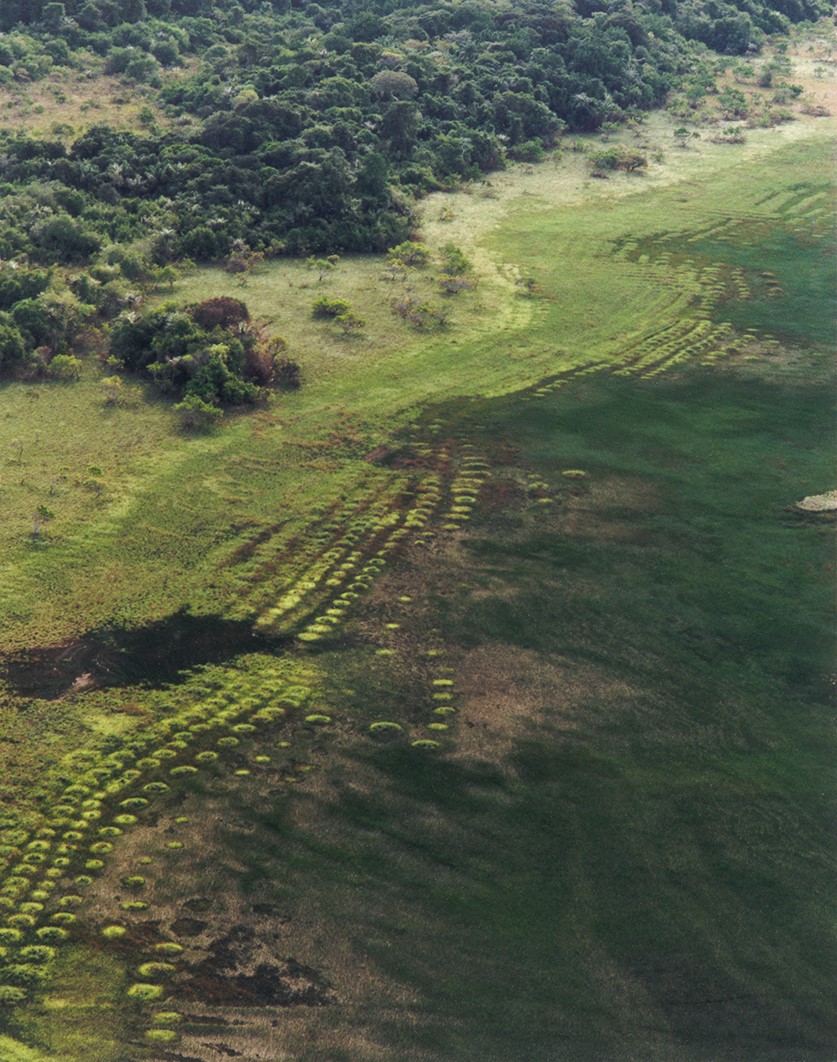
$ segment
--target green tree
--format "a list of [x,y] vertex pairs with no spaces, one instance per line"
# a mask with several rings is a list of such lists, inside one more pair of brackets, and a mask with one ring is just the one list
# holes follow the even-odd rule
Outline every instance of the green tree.
[[44,525],[54,519],[55,513],[45,505],[41,504],[36,509],[33,515],[33,529],[32,536],[35,541],[39,538]]
[[389,261],[399,261],[407,266],[425,266],[430,260],[431,254],[429,249],[422,243],[411,241],[406,241],[387,251],[387,257]]
[[418,84],[414,78],[408,74],[400,71],[384,70],[376,74],[371,80],[371,87],[374,94],[379,97],[385,99],[407,100],[417,96],[419,89]]
[[318,272],[318,282],[322,282],[326,274],[336,268],[337,261],[332,261],[332,257],[336,258],[338,256],[331,256],[328,258],[319,258],[315,256],[310,256],[306,262],[307,269]]
[[23,361],[26,353],[26,346],[23,336],[13,320],[8,314],[0,313],[0,371]]

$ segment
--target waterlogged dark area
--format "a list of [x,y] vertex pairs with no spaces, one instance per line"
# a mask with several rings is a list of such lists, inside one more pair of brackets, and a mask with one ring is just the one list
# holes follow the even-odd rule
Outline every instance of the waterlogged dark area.
[[1,661],[0,674],[13,691],[20,696],[54,700],[71,691],[134,685],[161,686],[176,681],[180,673],[204,664],[221,663],[243,653],[258,651],[274,651],[277,645],[275,639],[269,642],[255,633],[250,622],[224,619],[216,616],[196,616],[183,611],[138,629],[107,626],[93,630],[75,640],[57,645],[33,648]]

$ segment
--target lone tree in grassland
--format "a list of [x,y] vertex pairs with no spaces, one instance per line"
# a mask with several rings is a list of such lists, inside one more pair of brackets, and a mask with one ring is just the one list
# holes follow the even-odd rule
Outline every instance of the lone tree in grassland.
[[460,248],[451,242],[443,247],[441,256],[443,272],[438,278],[441,289],[446,295],[453,295],[469,289],[475,286],[475,280],[469,275],[473,267],[471,263]]
[[442,249],[441,255],[442,267],[446,274],[455,275],[461,275],[470,273],[473,269],[473,265],[461,249],[455,244],[448,242]]
[[424,244],[407,240],[389,250],[387,256],[389,262],[399,262],[406,266],[425,266],[429,261],[431,256],[430,251]]
[[319,258],[315,256],[310,256],[306,262],[307,268],[318,272],[318,282],[322,282],[326,274],[335,269],[339,260],[339,255],[331,255],[326,258]]
[[53,519],[56,514],[44,504],[38,506],[33,515],[33,530],[32,534],[33,540],[38,540],[40,536],[43,525]]
[[110,406],[116,406],[120,404],[124,393],[124,385],[121,377],[114,375],[115,376],[106,377],[101,380],[100,387],[105,405]]
[[612,171],[635,172],[645,168],[648,161],[645,155],[621,145],[615,145],[594,153],[591,157],[591,162],[594,172]]

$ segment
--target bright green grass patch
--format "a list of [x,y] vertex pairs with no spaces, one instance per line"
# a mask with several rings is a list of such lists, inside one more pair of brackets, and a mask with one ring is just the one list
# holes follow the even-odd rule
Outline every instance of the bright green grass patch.
[[[10,1062],[63,1062],[119,1062],[124,1056],[126,1039],[130,1036],[128,1016],[121,1010],[126,971],[114,958],[94,949],[75,944],[60,950],[52,982],[55,987],[44,1000],[30,1004],[16,1013],[15,1031],[32,1049],[32,1055],[8,1053]],[[0,1058],[5,1062],[5,1042],[0,1036]]]
[[9,1037],[0,1035],[0,1062],[46,1062],[47,1056]]

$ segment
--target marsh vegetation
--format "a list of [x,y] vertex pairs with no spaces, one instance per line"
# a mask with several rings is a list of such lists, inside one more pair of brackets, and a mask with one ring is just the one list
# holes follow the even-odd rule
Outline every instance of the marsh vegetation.
[[[343,215],[271,225],[302,258],[278,254],[243,205],[235,233],[222,204],[204,264],[184,266],[204,200],[173,203],[172,262],[138,233],[147,190],[102,208],[34,175],[40,129],[12,136],[4,201],[17,218],[36,190],[62,223],[15,253],[25,267],[0,273],[10,371],[0,390],[0,485],[4,507],[0,593],[0,1057],[34,1062],[217,1057],[216,1051],[293,1058],[827,1060],[833,1041],[834,952],[825,943],[833,891],[831,820],[822,799],[835,753],[829,727],[834,517],[794,505],[831,490],[835,262],[831,121],[813,113],[832,38],[818,30],[796,40],[793,52],[745,53],[779,17],[762,6],[718,20],[659,16],[662,45],[635,90],[674,90],[671,115],[639,116],[632,100],[595,119],[561,109],[553,82],[540,109],[506,99],[502,171],[455,153],[457,137],[488,151],[479,62],[468,98],[437,80],[446,55],[452,78],[486,41],[501,71],[537,43],[498,9],[358,15],[337,24],[317,5],[289,13],[273,110],[297,92],[334,127],[381,119],[351,176],[369,200],[339,241]],[[79,28],[67,64],[91,48],[115,76],[147,84],[150,124],[194,178],[239,163],[240,144],[223,157],[215,78],[234,53],[250,70],[230,104],[257,155],[273,12],[242,9],[241,24],[152,9],[146,22],[115,11],[117,41],[97,41],[80,4],[63,9]],[[150,137],[61,134],[52,161],[108,159],[127,183]],[[555,43],[568,79],[605,12],[572,14]],[[685,34],[744,57],[703,56],[700,70],[663,77]],[[648,29],[646,12],[634,26],[605,28],[615,78]],[[308,132],[279,170],[325,163],[321,123],[300,111]],[[171,408],[192,398],[225,414],[212,431],[183,431]],[[15,46],[36,57],[60,5],[49,4]],[[551,144],[558,120],[588,132]],[[539,49],[523,81],[548,67]]]

